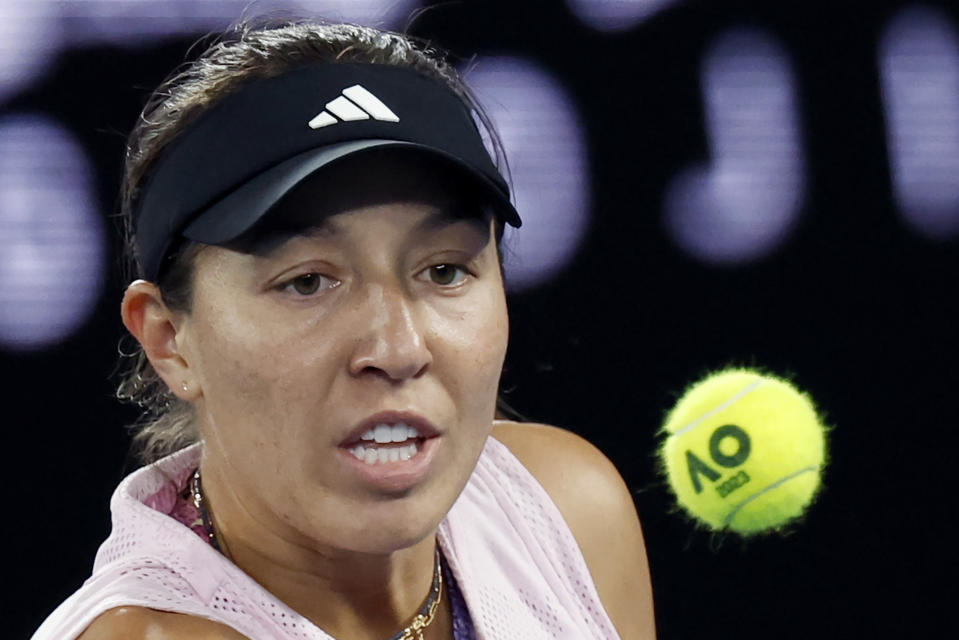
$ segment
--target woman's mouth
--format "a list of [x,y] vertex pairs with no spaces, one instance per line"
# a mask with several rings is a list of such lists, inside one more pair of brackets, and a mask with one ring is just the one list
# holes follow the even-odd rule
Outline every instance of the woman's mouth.
[[402,461],[407,461],[416,455],[422,445],[424,438],[415,427],[401,422],[394,424],[381,423],[366,431],[360,436],[361,440],[347,450],[359,460],[371,465]]
[[341,458],[350,472],[364,483],[389,491],[406,491],[423,481],[429,473],[442,439],[438,430],[430,422],[415,414],[403,412],[382,412],[361,423],[339,446]]

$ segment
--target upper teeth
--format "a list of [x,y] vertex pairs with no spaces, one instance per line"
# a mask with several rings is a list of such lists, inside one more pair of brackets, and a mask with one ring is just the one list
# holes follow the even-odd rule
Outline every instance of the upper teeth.
[[381,423],[361,434],[361,439],[365,441],[374,441],[378,443],[403,442],[407,440],[421,437],[419,432],[415,428],[404,423],[399,423],[392,425]]

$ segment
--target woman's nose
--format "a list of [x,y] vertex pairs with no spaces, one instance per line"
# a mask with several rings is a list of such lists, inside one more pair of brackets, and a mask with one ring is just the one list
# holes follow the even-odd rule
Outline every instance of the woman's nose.
[[370,283],[366,288],[358,314],[356,326],[357,337],[350,363],[350,370],[353,375],[373,374],[383,376],[393,381],[399,381],[420,376],[432,362],[432,355],[425,342],[423,328],[414,311],[412,303],[403,290]]

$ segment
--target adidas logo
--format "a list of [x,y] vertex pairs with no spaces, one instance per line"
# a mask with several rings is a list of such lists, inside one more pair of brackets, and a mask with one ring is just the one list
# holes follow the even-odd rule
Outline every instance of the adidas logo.
[[317,129],[344,121],[355,121],[373,118],[380,121],[399,122],[399,117],[374,95],[362,86],[358,84],[343,90],[341,95],[325,105],[325,109],[308,122],[310,128]]

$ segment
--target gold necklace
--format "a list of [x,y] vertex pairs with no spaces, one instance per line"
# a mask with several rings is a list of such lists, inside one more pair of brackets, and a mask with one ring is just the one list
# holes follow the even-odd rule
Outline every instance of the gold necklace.
[[424,640],[424,632],[434,619],[442,597],[443,582],[439,549],[437,548],[434,553],[434,575],[430,593],[420,610],[408,626],[389,639],[391,640]]
[[[393,636],[388,640],[425,640],[424,633],[433,621],[442,598],[443,582],[440,553],[438,546],[434,552],[434,574],[430,592],[422,606],[409,625]],[[216,535],[211,514],[206,505],[202,491],[202,486],[199,468],[197,468],[191,478],[188,487],[194,505],[201,515],[205,532],[211,545],[220,553],[224,552]]]

